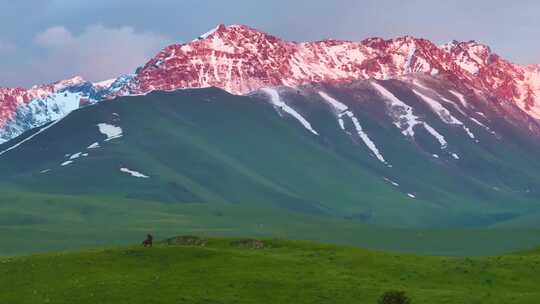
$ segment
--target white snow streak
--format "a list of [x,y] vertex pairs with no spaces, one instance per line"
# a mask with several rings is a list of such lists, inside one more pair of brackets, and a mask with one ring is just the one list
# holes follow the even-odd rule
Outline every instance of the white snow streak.
[[340,116],[344,114],[342,113],[348,110],[348,106],[338,101],[327,94],[325,92],[319,91],[319,95],[326,101],[331,104],[333,108],[340,112],[337,114],[341,114]]
[[394,120],[394,125],[401,130],[403,135],[411,137],[415,136],[414,127],[417,125],[423,125],[427,132],[431,134],[440,144],[442,149],[447,148],[447,143],[444,137],[439,133],[435,129],[425,122],[420,120],[420,118],[413,113],[413,109],[395,96],[385,88],[377,83],[371,82],[372,86],[385,98],[390,102],[390,114],[393,115]]
[[484,113],[480,112],[475,112],[478,114],[485,118],[486,118],[486,115]]
[[460,124],[462,123],[453,116],[451,114],[442,104],[432,98],[425,95],[424,95],[416,90],[411,90],[418,96],[425,102],[426,102],[435,114],[437,114],[442,121],[448,124]]
[[61,121],[61,118],[57,120],[42,128],[41,129],[30,136],[21,141],[14,145],[0,152],[0,156],[20,146],[24,143],[30,140],[41,133],[45,131],[56,124]]
[[201,39],[205,39],[216,31],[220,27],[218,26],[214,28],[203,34],[198,37]]
[[397,182],[393,181],[388,178],[385,177],[384,180],[392,184],[393,186],[398,187],[399,187],[399,184]]
[[316,135],[319,135],[312,127],[311,125],[304,117],[291,107],[281,100],[279,94],[276,89],[270,88],[264,88],[260,90],[264,92],[269,96],[272,103],[275,107],[283,110],[288,113],[301,123],[302,125],[312,133]]
[[131,176],[139,178],[148,178],[150,177],[139,172],[131,170],[127,168],[120,168],[120,171],[131,175]]
[[424,126],[426,130],[427,131],[434,137],[437,139],[441,146],[441,149],[446,149],[448,145],[447,141],[445,140],[444,136],[439,133],[432,127],[426,123],[424,123]]
[[344,104],[338,101],[327,94],[325,92],[319,91],[319,95],[333,107],[336,111],[338,116],[338,120],[341,128],[345,131],[345,129],[342,117],[346,116],[350,118],[357,132],[357,133],[366,145],[375,155],[379,161],[386,164],[385,159],[379,151],[375,144],[364,131],[358,120],[354,115],[352,111],[349,111],[348,107]]
[[458,111],[464,116],[468,116],[460,107],[457,103],[453,101],[442,96],[439,96],[442,100],[450,104]]
[[413,108],[401,101],[385,88],[377,83],[371,82],[372,86],[386,99],[390,102],[390,107],[391,113],[394,117],[395,120],[394,125],[400,129],[404,135],[413,137],[415,133],[414,132],[414,127],[419,124],[423,124],[419,117],[413,114]]
[[469,128],[465,126],[462,122],[455,117],[439,102],[434,99],[423,94],[413,89],[413,92],[426,102],[435,114],[437,114],[442,121],[448,124],[458,125],[462,127],[466,133],[471,139],[475,139],[475,135],[471,132]]
[[66,166],[71,164],[74,162],[71,160],[67,160],[69,161],[66,161],[62,163],[61,162],[61,166]]
[[462,105],[466,108],[468,107],[468,104],[465,98],[462,94],[452,90],[449,90],[449,91],[452,95],[456,96]]
[[409,73],[413,72],[411,65],[412,60],[414,55],[416,51],[416,45],[413,45],[410,49],[408,55],[406,59],[404,68],[405,72]]
[[484,128],[490,133],[493,135],[497,135],[496,133],[487,126],[478,120],[472,117],[470,117],[471,120],[480,126]]
[[79,153],[76,153],[72,155],[71,155],[69,159],[72,160],[79,158],[82,154],[82,152],[77,152]]
[[96,142],[92,144],[87,147],[87,149],[95,149],[100,147],[99,143],[97,142]]

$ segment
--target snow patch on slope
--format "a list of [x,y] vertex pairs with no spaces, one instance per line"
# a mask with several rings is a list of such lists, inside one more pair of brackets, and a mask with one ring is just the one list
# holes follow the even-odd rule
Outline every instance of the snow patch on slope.
[[312,127],[310,123],[300,114],[295,110],[284,102],[281,99],[277,90],[272,88],[264,88],[260,90],[264,92],[269,96],[271,101],[275,108],[280,109],[286,112],[292,116],[297,120],[308,130],[315,135],[319,135]]
[[148,176],[136,171],[128,169],[129,168],[120,168],[120,171],[128,174],[134,177],[141,178],[149,178],[149,176]]
[[465,98],[462,94],[453,90],[449,90],[449,91],[452,95],[456,96],[462,105],[467,108],[469,106],[468,103]]
[[97,142],[96,142],[92,144],[87,147],[87,149],[95,149],[100,147],[99,143]]
[[446,149],[448,146],[448,144],[446,140],[443,135],[442,135],[438,132],[432,127],[429,124],[425,123],[424,122],[424,127],[432,136],[436,138],[439,143],[441,147],[441,149]]
[[399,187],[399,183],[396,182],[386,177],[384,177],[384,180],[388,182],[394,186],[397,187]]
[[14,145],[2,151],[0,151],[0,156],[14,149],[15,149],[31,139],[45,131],[59,122],[60,122],[61,119],[59,119],[42,128],[41,129],[30,136],[21,141]]
[[390,113],[394,119],[394,125],[401,130],[403,135],[411,137],[415,136],[414,127],[421,124],[426,130],[430,134],[439,142],[442,149],[446,148],[448,144],[444,137],[427,123],[423,121],[413,113],[413,109],[395,96],[392,93],[382,86],[375,82],[371,82],[371,84],[384,98],[390,102]]
[[455,110],[456,109],[459,112],[464,116],[468,116],[468,114],[464,112],[464,110],[455,102],[449,99],[442,96],[439,96],[441,99],[447,103],[451,104]]
[[419,117],[414,114],[412,108],[396,97],[384,87],[375,82],[371,82],[371,84],[384,98],[390,102],[390,106],[391,114],[395,120],[394,125],[401,130],[404,135],[412,137],[414,136],[414,128],[416,125],[423,124]]
[[105,123],[98,123],[97,126],[99,130],[102,134],[106,135],[107,137],[106,141],[108,141],[117,138],[122,137],[123,133],[122,129],[120,127]]
[[497,135],[496,132],[495,132],[492,130],[486,125],[481,122],[475,118],[474,117],[470,117],[470,120],[474,122],[480,126],[484,128],[490,133],[493,135]]
[[325,93],[326,92],[319,91],[319,95],[333,107],[337,114],[339,123],[342,130],[346,130],[344,124],[342,117],[346,116],[350,118],[359,136],[370,150],[372,151],[379,161],[386,164],[386,161],[378,149],[375,144],[364,131],[358,120],[354,115],[352,111],[349,111],[348,106],[342,103]]
[[72,155],[71,155],[69,159],[72,160],[74,160],[80,157],[81,157],[82,153],[83,152],[78,152],[76,153]]
[[66,161],[62,163],[61,162],[61,166],[66,166],[71,164],[74,162],[71,160],[67,160],[69,161]]
[[413,92],[428,104],[428,105],[437,116],[444,122],[448,124],[458,125],[462,127],[466,133],[471,139],[475,139],[475,135],[471,132],[469,128],[464,125],[464,123],[459,120],[455,117],[439,102],[434,99],[423,94],[413,89]]

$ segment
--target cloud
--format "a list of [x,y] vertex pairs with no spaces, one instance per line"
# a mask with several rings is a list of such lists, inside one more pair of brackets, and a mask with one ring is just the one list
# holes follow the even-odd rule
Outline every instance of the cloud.
[[94,81],[106,79],[132,72],[139,66],[144,65],[157,51],[171,43],[169,38],[149,32],[137,32],[131,27],[110,28],[100,25],[93,25],[85,28],[82,32],[75,34],[66,28],[61,26],[51,27],[35,36],[34,43],[44,50],[42,57],[37,60],[37,65],[42,72],[49,73],[51,77],[61,78],[76,75],[80,75],[89,80]]
[[57,47],[61,47],[73,42],[74,39],[72,33],[63,27],[52,27],[37,35],[34,41],[39,45],[46,47],[50,47],[52,48]]
[[4,41],[0,41],[0,54],[3,55],[9,54],[15,51],[16,50],[16,46],[13,44],[9,42]]

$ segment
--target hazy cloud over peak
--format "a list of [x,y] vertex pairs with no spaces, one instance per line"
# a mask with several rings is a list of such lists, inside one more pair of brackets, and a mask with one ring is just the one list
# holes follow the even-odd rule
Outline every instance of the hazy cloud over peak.
[[490,46],[493,51],[517,63],[540,63],[540,42],[536,39],[540,25],[540,0],[509,1],[505,0],[456,0],[450,1],[416,0],[250,0],[113,0],[4,0],[0,12],[0,79],[0,86],[30,85],[38,83],[50,82],[77,74],[92,79],[106,78],[133,71],[136,66],[144,64],[157,51],[168,43],[189,41],[218,24],[245,24],[288,40],[307,41],[328,38],[358,40],[376,36],[386,38],[408,35],[429,39],[438,44],[454,40],[464,41],[475,40]]
[[73,37],[70,31],[69,31],[64,27],[59,26],[55,27],[52,27],[43,32],[38,34],[35,39],[35,42],[40,45],[46,47],[63,47],[73,41]]
[[43,49],[43,57],[35,65],[41,70],[58,71],[58,77],[62,78],[80,75],[89,80],[94,81],[115,77],[125,73],[133,72],[135,68],[143,64],[158,51],[170,43],[169,38],[148,32],[137,32],[132,28],[127,26],[115,28],[110,28],[100,25],[92,25],[87,27],[80,34],[74,34],[64,27],[60,26],[51,27],[36,35],[34,42]]

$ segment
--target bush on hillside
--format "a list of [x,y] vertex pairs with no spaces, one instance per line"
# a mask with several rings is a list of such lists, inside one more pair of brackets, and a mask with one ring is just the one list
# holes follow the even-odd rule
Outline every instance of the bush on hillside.
[[179,236],[165,240],[165,243],[168,245],[189,246],[202,246],[202,247],[206,246],[208,241],[205,239],[195,236]]
[[262,249],[266,248],[266,246],[264,242],[259,240],[251,239],[244,239],[240,240],[237,240],[230,243],[234,247],[246,248],[253,249]]
[[408,297],[405,292],[401,291],[387,291],[379,298],[378,303],[379,304],[411,304],[411,300]]

